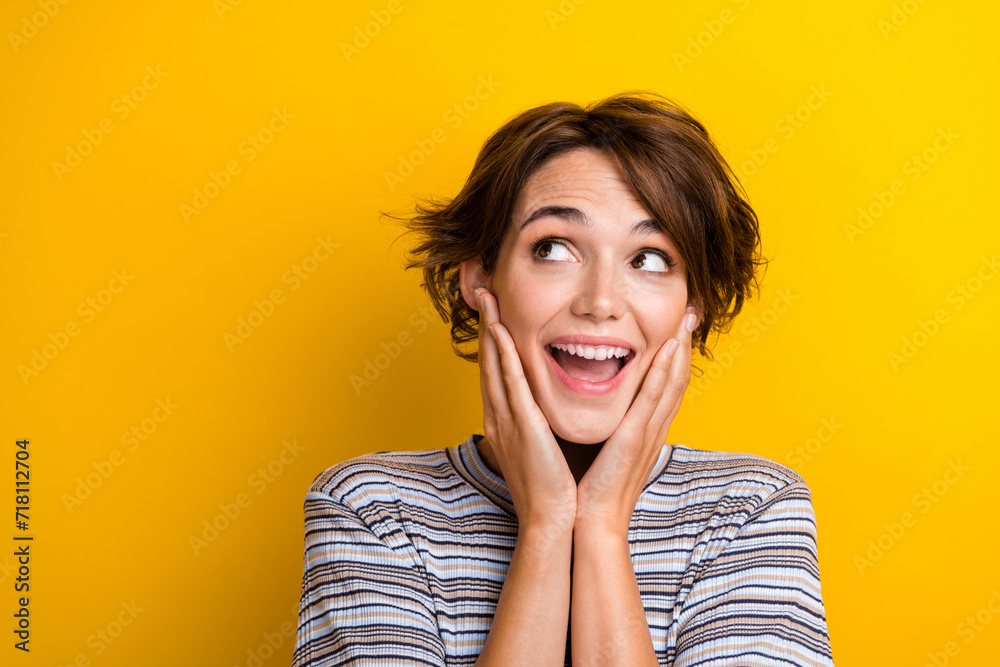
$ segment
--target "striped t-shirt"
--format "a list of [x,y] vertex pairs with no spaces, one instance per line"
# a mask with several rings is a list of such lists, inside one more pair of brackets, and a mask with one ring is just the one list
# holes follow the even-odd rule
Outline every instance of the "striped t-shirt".
[[[329,468],[316,478],[305,497],[305,554],[294,666],[375,665],[474,665],[486,641],[517,538],[518,522],[506,482],[487,467],[476,446],[481,434],[452,447],[410,452],[379,452],[360,456]],[[665,445],[637,502],[628,530],[629,549],[654,649],[662,666],[833,665],[820,585],[814,515],[808,485],[792,470],[759,456]]]

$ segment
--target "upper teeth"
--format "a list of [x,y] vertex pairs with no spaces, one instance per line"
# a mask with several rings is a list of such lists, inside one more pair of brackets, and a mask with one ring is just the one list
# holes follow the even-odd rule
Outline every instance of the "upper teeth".
[[567,344],[552,344],[551,347],[557,349],[565,351],[570,354],[583,357],[589,359],[604,360],[613,357],[620,358],[628,355],[631,350],[627,348],[599,346],[598,347]]

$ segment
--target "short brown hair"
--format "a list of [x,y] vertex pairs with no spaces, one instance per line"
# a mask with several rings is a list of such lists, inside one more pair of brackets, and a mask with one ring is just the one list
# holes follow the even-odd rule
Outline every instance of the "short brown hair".
[[758,269],[768,261],[761,257],[758,221],[736,176],[710,139],[704,126],[682,107],[655,93],[630,90],[584,107],[564,101],[531,108],[510,119],[485,142],[461,191],[451,200],[417,202],[414,216],[403,219],[409,232],[422,236],[420,243],[410,251],[406,267],[423,269],[423,286],[443,320],[450,320],[453,350],[463,359],[478,361],[478,351],[463,352],[458,345],[477,339],[479,314],[463,300],[459,279],[461,261],[478,258],[485,274],[494,272],[503,238],[522,188],[533,173],[549,159],[579,148],[599,148],[617,161],[638,198],[675,245],[686,263],[689,301],[701,301],[704,319],[693,334],[693,347],[708,359],[712,358],[706,343],[710,332],[725,333],[747,299],[759,290]]

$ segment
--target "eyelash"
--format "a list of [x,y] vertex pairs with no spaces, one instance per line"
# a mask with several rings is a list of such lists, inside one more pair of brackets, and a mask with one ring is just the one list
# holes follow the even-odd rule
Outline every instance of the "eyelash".
[[[639,250],[636,254],[640,254],[647,253],[656,255],[663,259],[668,268],[674,268],[677,264],[671,257],[664,252],[655,248],[647,247]],[[544,237],[533,242],[530,247],[533,258],[537,253],[538,249],[544,244],[553,242],[566,245],[567,241],[557,237]],[[660,272],[652,272],[655,273],[662,273]]]

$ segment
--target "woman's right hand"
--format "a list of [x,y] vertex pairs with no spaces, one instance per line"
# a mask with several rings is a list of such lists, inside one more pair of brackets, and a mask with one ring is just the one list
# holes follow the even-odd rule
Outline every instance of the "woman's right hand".
[[520,526],[573,526],[576,512],[577,488],[573,475],[544,415],[532,396],[512,337],[500,321],[498,303],[487,289],[482,287],[475,290],[479,308],[479,359],[484,418],[484,429],[489,448],[497,462],[509,488]]

